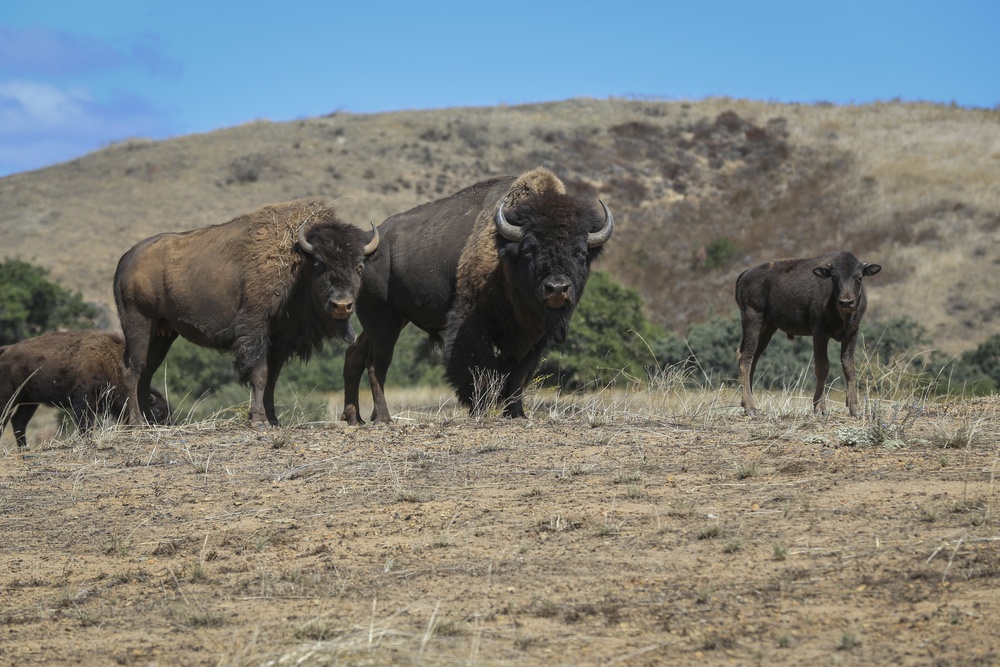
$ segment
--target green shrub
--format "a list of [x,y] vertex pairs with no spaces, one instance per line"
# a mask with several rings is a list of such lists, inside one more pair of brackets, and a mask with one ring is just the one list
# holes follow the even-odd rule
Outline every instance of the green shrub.
[[601,387],[618,381],[644,381],[648,377],[647,368],[656,366],[657,362],[653,350],[667,333],[646,319],[641,299],[635,290],[628,289],[603,272],[592,272],[585,292],[571,321],[570,332],[564,344],[550,349],[538,372],[545,380],[546,384],[556,384],[566,389],[577,389],[593,383]]
[[871,357],[884,364],[888,363],[895,358],[916,352],[930,344],[930,340],[926,328],[908,316],[901,318],[862,324],[861,332],[864,348]]
[[17,259],[7,259],[0,263],[0,345],[6,345],[56,329],[78,329],[93,328],[97,326],[100,310],[93,304],[83,301],[81,294],[69,291],[49,279],[47,270]]
[[695,254],[695,265],[699,264],[707,269],[719,269],[727,265],[739,252],[739,248],[735,243],[724,236],[714,239],[706,245]]
[[975,369],[991,380],[995,387],[1000,387],[1000,334],[996,334],[988,338],[975,349],[962,355],[961,361]]

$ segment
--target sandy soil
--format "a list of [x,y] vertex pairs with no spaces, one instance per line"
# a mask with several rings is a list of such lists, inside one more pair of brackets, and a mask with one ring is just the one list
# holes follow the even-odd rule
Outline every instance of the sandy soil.
[[560,409],[515,422],[433,416],[380,428],[317,424],[259,433],[229,421],[145,431],[107,430],[88,440],[73,437],[0,452],[0,663],[111,665],[513,665],[808,664],[987,665],[1000,663],[998,493],[1000,397],[886,412],[884,422],[850,420],[845,413],[819,419],[801,412],[748,421],[730,409],[659,418]]

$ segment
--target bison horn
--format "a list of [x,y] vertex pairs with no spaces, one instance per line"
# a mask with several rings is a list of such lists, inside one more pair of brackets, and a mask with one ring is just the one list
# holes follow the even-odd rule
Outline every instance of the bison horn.
[[306,240],[305,235],[305,222],[299,227],[298,234],[298,243],[301,249],[308,254],[313,254],[315,251],[315,247]]
[[513,242],[520,242],[524,237],[524,230],[520,227],[514,225],[505,220],[503,213],[503,207],[506,201],[504,197],[499,204],[494,219],[497,230],[503,238]]
[[370,242],[364,246],[363,251],[366,256],[371,254],[377,249],[380,240],[380,236],[377,228],[372,221],[371,223],[373,231],[373,236]]
[[609,208],[604,204],[602,200],[598,200],[605,212],[605,223],[603,228],[599,232],[588,233],[587,238],[588,248],[594,248],[600,246],[607,242],[611,237],[614,227],[614,221],[613,216]]

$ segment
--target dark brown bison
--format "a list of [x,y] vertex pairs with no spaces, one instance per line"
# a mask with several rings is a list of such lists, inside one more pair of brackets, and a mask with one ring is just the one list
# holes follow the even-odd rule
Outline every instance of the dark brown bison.
[[149,416],[149,382],[178,335],[200,346],[234,352],[237,376],[252,389],[249,418],[252,425],[279,425],[274,406],[274,388],[283,365],[294,354],[306,360],[329,337],[338,336],[349,342],[355,337],[349,321],[360,285],[363,260],[377,248],[380,238],[339,220],[331,206],[319,201],[302,200],[265,207],[224,224],[180,233],[163,233],[138,243],[119,260],[114,280],[114,294],[125,337],[125,379],[130,398],[130,419],[134,424]]
[[[125,410],[128,394],[124,387],[122,362],[124,342],[120,335],[93,331],[69,331],[48,333],[0,348],[0,432],[11,421],[17,445],[26,447],[26,427],[39,405],[47,405],[71,411],[79,430],[83,435],[90,431],[98,414],[120,418]],[[152,421],[163,424],[170,419],[170,408],[160,391],[151,390],[150,413]]]
[[[353,425],[360,422],[358,394],[361,373],[367,368],[374,401],[373,422],[388,422],[390,418],[383,387],[399,332],[410,321],[439,341],[443,332],[446,376],[461,402],[475,412],[486,408],[493,397],[510,417],[524,417],[522,394],[550,342],[563,342],[589,275],[590,266],[612,234],[615,221],[606,206],[601,215],[593,205],[568,195],[562,182],[548,170],[537,169],[519,176],[504,176],[478,183],[453,195],[392,216],[379,226],[383,245],[365,268],[357,312],[364,330],[345,355],[345,407],[342,418]],[[493,383],[490,391],[481,384]]]
[[881,265],[864,263],[848,252],[839,252],[808,259],[788,259],[775,261],[744,271],[736,280],[736,300],[741,313],[742,337],[738,354],[743,407],[747,416],[753,416],[757,411],[751,387],[757,363],[775,332],[780,329],[791,338],[797,335],[813,337],[815,368],[817,383],[813,401],[815,413],[825,414],[825,384],[830,366],[827,351],[829,339],[841,342],[841,360],[847,392],[846,403],[852,416],[859,416],[859,406],[855,376],[854,354],[859,325],[867,305],[862,278],[876,274],[881,270]]

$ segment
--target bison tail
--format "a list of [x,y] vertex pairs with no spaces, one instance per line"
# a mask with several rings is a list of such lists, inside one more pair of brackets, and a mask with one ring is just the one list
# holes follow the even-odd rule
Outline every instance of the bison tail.
[[440,333],[441,332],[432,332],[428,334],[428,342],[429,346],[432,351],[439,351],[443,349],[444,345],[444,341]]

